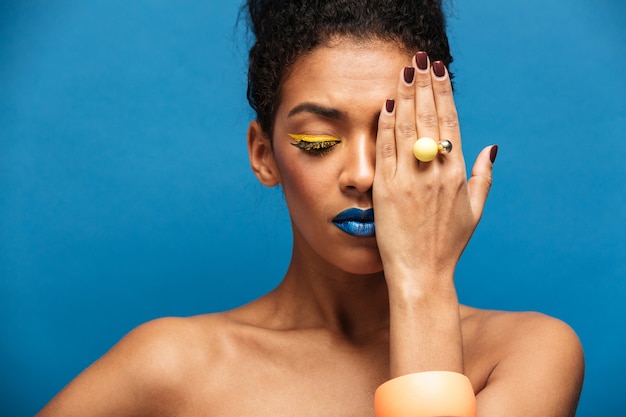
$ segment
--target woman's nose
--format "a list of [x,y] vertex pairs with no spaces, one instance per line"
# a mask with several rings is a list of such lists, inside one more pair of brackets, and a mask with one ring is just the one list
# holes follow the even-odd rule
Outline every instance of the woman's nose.
[[373,184],[375,169],[375,157],[376,153],[375,146],[375,139],[366,134],[361,136],[353,137],[349,142],[345,150],[344,166],[340,180],[341,188],[347,190],[356,190],[361,193],[365,193],[371,190]]

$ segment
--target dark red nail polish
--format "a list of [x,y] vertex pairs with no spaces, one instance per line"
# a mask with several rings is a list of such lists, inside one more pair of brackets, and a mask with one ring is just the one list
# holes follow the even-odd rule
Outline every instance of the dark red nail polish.
[[394,109],[395,105],[395,101],[392,99],[387,99],[385,105],[386,110],[388,113],[392,113]]
[[493,165],[494,161],[495,162],[498,150],[498,145],[493,145],[490,152],[490,159]]
[[413,67],[405,67],[404,70],[404,79],[407,84],[411,84],[413,81],[415,73],[415,68]]
[[416,61],[418,69],[422,70],[426,70],[428,66],[428,57],[426,52],[421,51],[416,53]]
[[442,61],[436,61],[432,63],[432,65],[434,74],[438,77],[442,77],[445,76],[445,66]]

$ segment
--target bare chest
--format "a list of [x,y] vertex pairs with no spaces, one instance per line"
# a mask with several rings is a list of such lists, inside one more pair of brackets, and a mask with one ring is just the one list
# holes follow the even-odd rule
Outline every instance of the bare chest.
[[282,351],[240,352],[214,364],[204,378],[197,381],[187,392],[192,394],[187,397],[186,411],[181,415],[196,416],[249,416],[262,417],[266,416],[331,417],[373,417],[373,399],[375,388],[387,378],[387,352],[349,352],[344,350],[312,345],[298,349],[286,348]]
[[[388,342],[384,340],[365,348],[356,348],[321,342],[316,339],[303,343],[275,343],[257,339],[245,339],[233,344],[211,357],[211,361],[198,366],[192,377],[188,378],[177,416],[210,416],[299,417],[368,417],[373,416],[373,399],[375,389],[389,377],[389,359]],[[493,349],[476,341],[480,338],[468,337],[464,347],[466,364],[465,369],[477,393],[483,388],[497,358]]]

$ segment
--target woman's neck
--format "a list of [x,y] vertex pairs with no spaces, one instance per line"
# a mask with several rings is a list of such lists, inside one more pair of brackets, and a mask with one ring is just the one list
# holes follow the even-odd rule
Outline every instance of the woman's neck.
[[323,328],[354,342],[364,342],[371,336],[379,334],[382,329],[389,329],[389,310],[387,288],[382,271],[366,275],[351,274],[328,263],[310,251],[299,252],[295,247],[292,260],[283,280],[279,286],[263,298],[263,303],[272,310],[272,318],[273,326],[292,329]]

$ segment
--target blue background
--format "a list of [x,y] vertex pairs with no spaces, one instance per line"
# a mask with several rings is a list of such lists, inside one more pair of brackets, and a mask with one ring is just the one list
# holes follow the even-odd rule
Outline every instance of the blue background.
[[[286,210],[279,190],[262,188],[248,168],[245,135],[251,113],[245,100],[246,42],[242,25],[236,26],[238,2],[184,1],[57,0],[0,2],[0,318],[0,416],[31,416],[76,375],[139,323],[161,316],[198,314],[231,308],[263,294],[278,283],[289,260],[291,239]],[[586,351],[587,375],[578,416],[617,415],[626,408],[626,302],[625,266],[626,105],[626,3],[620,0],[532,0],[512,2],[484,0],[454,3],[449,24],[466,157],[471,160],[486,143],[500,144],[494,183],[483,220],[459,266],[457,280],[462,302],[484,308],[541,311],[565,320],[579,333]]]

